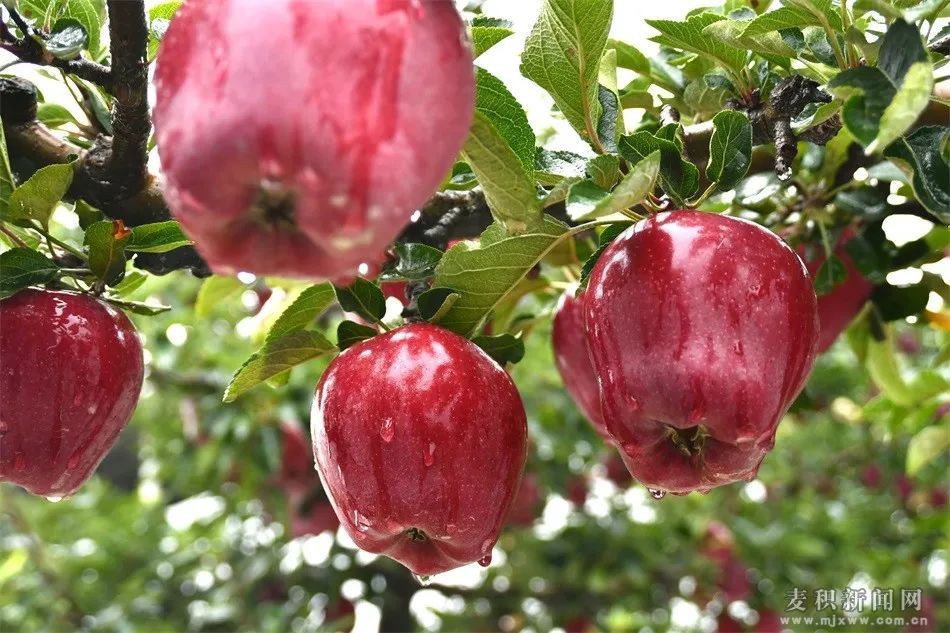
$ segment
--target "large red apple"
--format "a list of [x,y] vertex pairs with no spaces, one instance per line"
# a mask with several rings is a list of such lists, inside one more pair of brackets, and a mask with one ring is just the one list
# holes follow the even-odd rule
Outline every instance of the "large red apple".
[[361,549],[391,557],[423,577],[489,557],[519,483],[526,456],[526,417],[518,392],[505,371],[473,343],[449,331],[424,323],[410,324],[351,347],[332,362],[317,387],[311,418],[314,451],[320,476],[344,528]]
[[[835,286],[829,293],[818,296],[817,302],[820,325],[820,331],[818,349],[818,354],[826,352],[861,310],[870,297],[874,287],[862,274],[846,250],[846,246],[855,235],[854,231],[849,229],[842,234],[833,253],[843,262],[848,275],[843,282]],[[816,275],[825,260],[824,254],[805,263],[811,275]]]
[[260,0],[189,0],[182,6],[168,29],[158,56],[154,121],[169,205],[214,271],[225,273],[240,271],[307,278],[343,279],[354,276],[361,263],[380,264],[385,249],[450,170],[469,128],[474,106],[474,77],[472,54],[463,24],[452,2],[430,0],[269,0],[263,9]]
[[555,310],[552,325],[552,340],[556,366],[568,392],[598,434],[610,442],[610,439],[602,419],[598,381],[590,360],[584,323],[583,304],[584,294],[576,298],[572,289],[563,294]]
[[594,368],[600,380],[602,409],[606,428],[621,449],[623,459],[634,477],[656,491],[687,493],[753,477],[766,453],[773,447],[777,424],[803,386],[815,360],[818,329],[816,298],[808,272],[797,255],[778,237],[752,222],[693,210],[660,213],[630,228],[608,247],[593,270],[584,302],[588,341]]
[[310,443],[302,428],[295,422],[285,421],[280,427],[282,440],[281,463],[278,484],[291,496],[299,498],[311,490],[317,482]]
[[138,400],[143,380],[143,352],[136,330],[125,315],[88,295],[28,289],[0,302],[0,481],[10,481],[38,495],[61,498],[71,495],[88,479],[127,425]]

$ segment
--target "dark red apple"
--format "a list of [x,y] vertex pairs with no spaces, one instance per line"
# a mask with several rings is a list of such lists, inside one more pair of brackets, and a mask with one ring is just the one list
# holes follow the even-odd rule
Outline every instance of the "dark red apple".
[[[856,235],[852,229],[847,229],[842,234],[835,247],[834,253],[843,263],[848,274],[843,282],[833,288],[831,292],[818,296],[818,308],[820,327],[818,354],[823,353],[832,345],[862,309],[873,291],[873,285],[863,276],[846,250],[847,243]],[[825,260],[824,254],[807,262],[808,271],[813,275],[817,274]]]
[[381,263],[385,250],[421,204],[432,195],[450,169],[467,136],[474,106],[474,75],[471,50],[463,23],[452,2],[435,0],[270,0],[263,11],[259,0],[187,0],[173,19],[158,54],[154,121],[169,205],[213,270],[223,273],[242,271],[303,278],[347,279],[355,276],[360,263]]
[[304,493],[313,488],[318,481],[315,471],[310,442],[302,428],[296,422],[286,421],[280,425],[282,441],[281,466],[278,483],[284,489],[289,492]]
[[407,302],[406,291],[408,285],[408,281],[394,281],[390,282],[384,282],[379,285],[383,293],[386,298],[395,298],[404,304]]
[[759,619],[755,628],[756,633],[781,633],[785,628],[781,620],[781,615],[772,609],[759,610]]
[[816,299],[811,280],[801,260],[780,238],[752,222],[721,215],[692,211],[664,212],[632,226],[607,248],[591,275],[584,301],[586,330],[595,372],[600,378],[603,419],[633,476],[653,490],[681,494],[753,478],[766,453],[772,448],[778,423],[802,388],[815,361],[818,329]]
[[743,633],[746,629],[744,625],[731,617],[725,609],[724,609],[717,619],[717,633]]
[[863,469],[861,475],[861,480],[865,487],[871,489],[880,489],[882,481],[882,474],[880,468],[874,464],[870,464]]
[[336,532],[340,522],[330,502],[323,500],[311,504],[308,508],[295,509],[291,506],[291,533],[294,538],[309,535],[318,535],[325,531]]
[[577,508],[582,508],[586,502],[589,490],[589,484],[587,478],[581,475],[575,475],[568,480],[565,491],[567,499],[573,503]]
[[348,348],[331,363],[318,384],[311,417],[314,451],[320,476],[344,528],[360,549],[394,558],[418,575],[428,576],[489,557],[516,491],[526,457],[526,417],[520,397],[507,373],[471,341],[427,323],[413,323]]
[[605,477],[612,482],[618,489],[625,489],[629,487],[633,481],[633,478],[620,456],[616,453],[612,451],[611,453],[603,462],[605,470]]
[[584,324],[583,303],[584,294],[575,298],[573,290],[569,290],[562,295],[555,310],[552,325],[552,341],[556,365],[566,389],[598,434],[607,441],[611,441],[602,420],[598,380],[590,361]]
[[142,346],[135,329],[124,314],[88,295],[26,289],[0,302],[0,393],[2,397],[0,416],[0,481],[11,481],[33,493],[51,498],[73,495],[92,474],[130,420],[140,394],[144,372]]
[[530,527],[540,515],[543,508],[543,497],[537,477],[534,473],[526,473],[521,481],[507,517],[506,524],[519,527]]

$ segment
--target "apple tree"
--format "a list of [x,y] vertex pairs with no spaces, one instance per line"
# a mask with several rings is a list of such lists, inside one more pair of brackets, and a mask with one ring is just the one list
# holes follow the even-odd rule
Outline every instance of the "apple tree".
[[[631,11],[612,0],[540,0],[531,29],[519,29],[494,2],[433,0],[3,0],[0,27],[0,627],[4,630],[207,630],[365,630],[815,630],[788,617],[823,614],[812,600],[798,614],[795,597],[895,590],[900,599],[888,610],[831,600],[839,614],[887,618],[875,630],[942,630],[949,622],[946,552],[950,297],[950,95],[945,86],[950,40],[947,0],[732,0],[652,20],[649,5],[631,12],[651,33],[650,42],[616,39]],[[540,113],[488,59],[502,55],[551,109]],[[850,619],[839,628],[863,632],[871,624]]]

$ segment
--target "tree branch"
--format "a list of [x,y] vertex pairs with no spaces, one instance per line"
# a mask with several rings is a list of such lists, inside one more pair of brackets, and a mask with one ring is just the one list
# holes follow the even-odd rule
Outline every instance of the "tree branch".
[[141,190],[146,183],[148,158],[147,147],[151,124],[147,98],[148,82],[148,69],[147,54],[148,32],[144,0],[109,0],[108,4],[114,102],[113,113],[113,138],[110,157],[105,166],[109,182],[123,193],[133,194]]

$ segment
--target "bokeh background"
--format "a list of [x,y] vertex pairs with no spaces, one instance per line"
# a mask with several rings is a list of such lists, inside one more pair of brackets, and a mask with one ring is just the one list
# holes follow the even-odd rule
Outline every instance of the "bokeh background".
[[[950,631],[947,595],[947,455],[910,474],[906,471],[908,444],[917,431],[948,412],[946,393],[919,398],[910,406],[899,406],[878,391],[846,336],[821,359],[805,392],[780,428],[777,444],[754,481],[698,495],[654,499],[630,478],[567,397],[554,367],[546,325],[528,337],[526,358],[511,371],[527,408],[532,446],[526,477],[508,525],[487,569],[474,565],[436,577],[425,587],[393,561],[359,552],[340,530],[310,466],[305,448],[312,392],[325,364],[300,366],[281,389],[260,388],[227,406],[220,399],[231,373],[245,360],[285,297],[249,275],[198,300],[201,282],[179,275],[149,281],[136,296],[175,306],[173,311],[154,318],[133,317],[147,348],[147,379],[134,420],[93,480],[73,498],[56,503],[31,497],[6,484],[0,486],[0,631],[398,631],[421,630],[462,631],[738,631],[817,630],[817,625],[781,625],[792,591],[828,589],[892,589],[897,593],[891,617],[927,617],[929,625],[846,625],[836,630]],[[484,13],[512,20],[519,32],[479,61],[500,77],[527,107],[533,127],[549,147],[579,150],[579,139],[550,114],[550,98],[519,75],[515,61],[538,10],[537,0],[487,0]],[[947,334],[919,324],[905,323],[897,331],[899,371],[911,382],[946,369]],[[617,0],[614,36],[652,51],[646,17],[680,17],[699,2]],[[933,226],[920,219],[894,215],[885,225],[890,238],[899,245],[924,236]],[[66,236],[76,229],[74,215],[64,211],[55,215],[55,230]],[[921,607],[900,609],[900,589],[921,590]],[[557,298],[553,291],[525,310],[549,311]],[[9,69],[50,86],[28,68]],[[950,278],[946,259],[931,270]],[[912,281],[918,270],[894,272]],[[325,315],[329,329],[343,315]]]

